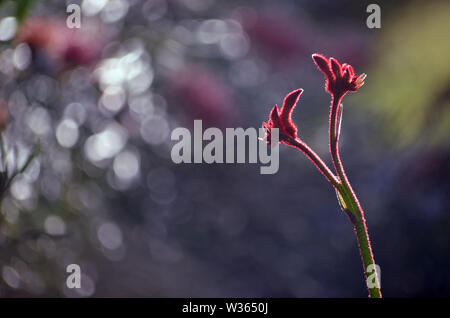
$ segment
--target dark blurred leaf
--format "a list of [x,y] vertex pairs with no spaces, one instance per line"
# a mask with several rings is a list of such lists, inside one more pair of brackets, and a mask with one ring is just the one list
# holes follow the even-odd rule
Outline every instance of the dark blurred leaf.
[[26,17],[31,6],[33,2],[33,0],[17,0],[16,15],[17,21],[18,19],[19,23],[23,21]]

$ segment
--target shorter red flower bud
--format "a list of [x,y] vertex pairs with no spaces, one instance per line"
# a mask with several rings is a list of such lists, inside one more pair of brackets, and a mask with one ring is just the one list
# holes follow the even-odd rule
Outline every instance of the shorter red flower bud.
[[267,141],[270,145],[271,131],[272,128],[278,128],[280,131],[280,140],[281,142],[288,137],[295,139],[297,138],[297,127],[293,122],[291,116],[294,108],[298,102],[299,98],[303,91],[302,89],[298,89],[291,92],[285,96],[281,109],[279,110],[277,105],[273,108],[270,114],[268,123],[263,122],[263,127],[266,131],[266,135]]

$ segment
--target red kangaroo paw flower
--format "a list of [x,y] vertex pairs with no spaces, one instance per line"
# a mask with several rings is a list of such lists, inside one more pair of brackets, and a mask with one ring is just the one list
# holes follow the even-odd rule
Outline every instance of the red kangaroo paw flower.
[[[334,58],[327,58],[319,54],[313,54],[312,57],[315,63],[324,74],[326,78],[326,89],[331,95],[331,100],[329,130],[329,143],[331,156],[337,175],[333,173],[323,161],[304,141],[297,137],[297,127],[292,121],[291,114],[303,91],[301,88],[287,94],[280,109],[276,105],[271,111],[268,122],[262,123],[266,133],[267,143],[270,144],[272,129],[275,128],[279,129],[279,141],[304,153],[333,186],[336,191],[341,208],[349,217],[355,231],[364,268],[364,273],[367,280],[371,277],[372,273],[368,271],[369,266],[375,266],[371,245],[364,216],[364,212],[348,179],[341,160],[339,150],[339,135],[342,112],[341,101],[346,93],[356,91],[364,84],[365,74],[356,75],[352,66],[348,64],[341,64]],[[375,287],[368,287],[370,297],[382,298],[379,283],[379,278],[375,275]]]
[[300,96],[303,91],[302,89],[298,89],[291,92],[285,96],[281,109],[279,110],[277,105],[273,108],[270,114],[268,123],[263,122],[263,127],[266,131],[267,142],[270,143],[271,133],[271,128],[278,128],[280,131],[280,136],[279,138],[282,143],[287,136],[295,140],[297,137],[297,127],[293,122],[291,116],[294,108],[298,101]]
[[337,96],[342,97],[348,92],[355,92],[363,85],[366,74],[356,75],[352,66],[348,64],[341,65],[336,59],[332,58],[329,59],[319,54],[313,54],[312,57],[315,63],[318,67],[324,74],[327,80],[326,85],[326,90],[333,96]]

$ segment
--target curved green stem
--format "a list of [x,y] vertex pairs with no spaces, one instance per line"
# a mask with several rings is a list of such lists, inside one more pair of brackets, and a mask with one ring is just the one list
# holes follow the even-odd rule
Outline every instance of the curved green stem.
[[[350,218],[354,227],[364,269],[364,272],[370,297],[375,298],[382,298],[380,287],[380,283],[372,251],[371,245],[363,211],[354,192],[349,184],[342,183],[338,191],[342,194],[344,202],[343,206],[350,210],[346,211]],[[373,285],[369,286],[369,281],[373,282]]]
[[366,282],[374,275],[375,283],[371,288],[368,283],[369,296],[375,298],[381,298],[380,281],[377,273],[368,232],[364,216],[364,212],[355,193],[352,188],[346,174],[340,157],[339,148],[339,139],[338,118],[339,108],[343,95],[341,96],[333,96],[330,115],[330,150],[334,166],[339,177],[340,183],[337,189],[340,195],[341,205],[349,217],[354,227],[362,260]]
[[341,206],[344,211],[349,217],[354,228],[362,260],[367,285],[369,292],[369,296],[373,298],[381,298],[380,282],[373,255],[370,241],[364,216],[364,212],[355,193],[352,188],[346,174],[340,157],[339,148],[340,123],[342,114],[341,101],[345,94],[334,96],[331,103],[329,133],[330,151],[334,167],[337,173],[337,177],[323,161],[308,145],[298,138],[294,139],[280,132],[280,141],[303,152],[315,165],[318,169],[334,187],[338,195],[338,199]]

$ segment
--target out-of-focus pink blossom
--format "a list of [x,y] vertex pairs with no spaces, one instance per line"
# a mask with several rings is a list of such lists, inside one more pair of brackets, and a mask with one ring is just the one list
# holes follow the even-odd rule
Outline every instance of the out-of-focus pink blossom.
[[8,108],[7,104],[0,100],[0,131],[1,131],[5,130],[8,120],[9,115]]
[[170,76],[169,95],[175,99],[184,114],[190,119],[201,119],[206,126],[213,126],[222,127],[233,122],[236,118],[238,108],[235,103],[231,93],[231,90],[220,77],[208,70],[196,67],[190,67],[176,72]]
[[285,12],[277,11],[268,13],[264,12],[258,12],[250,10],[241,10],[237,16],[250,38],[252,43],[266,55],[276,62],[290,62],[308,51],[307,45],[308,33],[306,29]]
[[20,28],[16,38],[17,42],[23,42],[29,45],[33,52],[43,52],[54,62],[61,63],[64,67],[82,65],[88,65],[94,63],[99,56],[103,41],[98,27],[89,22],[84,22],[82,28],[75,28],[71,29],[67,27],[65,20],[55,18],[39,17],[35,17],[27,20]]

